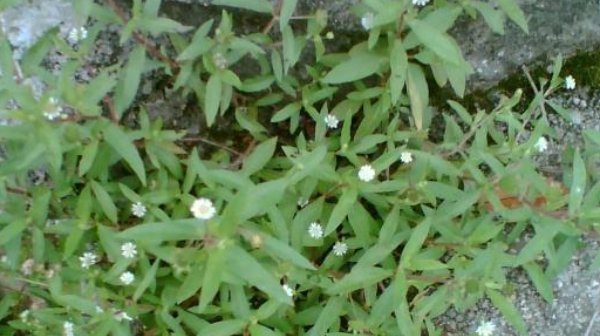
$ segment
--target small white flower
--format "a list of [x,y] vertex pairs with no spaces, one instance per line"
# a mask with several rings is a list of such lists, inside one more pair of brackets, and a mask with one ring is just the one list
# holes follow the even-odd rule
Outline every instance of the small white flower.
[[333,32],[331,31],[330,31],[326,33],[325,38],[331,40],[335,38],[335,36]]
[[307,204],[308,206],[309,201],[308,199],[300,198],[299,198],[297,202],[297,206],[301,208],[304,208]]
[[69,32],[67,37],[68,41],[72,44],[76,44],[80,41],[86,38],[87,38],[88,32],[86,28],[82,26],[80,27],[72,28]]
[[338,127],[339,123],[339,119],[334,115],[328,114],[329,115],[325,116],[324,120],[327,125],[328,128],[334,129]]
[[476,333],[480,336],[492,336],[494,332],[496,327],[493,322],[487,321],[486,322],[482,322],[476,330]]
[[372,27],[373,29],[373,23],[375,16],[372,12],[368,12],[362,17],[361,18],[361,24],[365,30],[370,30]]
[[73,336],[74,334],[74,325],[73,323],[69,321],[65,321],[63,324],[63,332],[64,336]]
[[127,242],[121,245],[121,252],[122,256],[128,259],[133,259],[137,254],[136,246],[135,243],[131,242]]
[[368,164],[361,166],[358,173],[358,176],[361,181],[368,182],[374,179],[376,174],[376,173],[372,166]]
[[135,279],[135,278],[134,274],[128,271],[127,271],[123,273],[122,273],[119,279],[125,285],[130,285]]
[[136,202],[131,205],[131,211],[133,215],[139,218],[140,218],[144,217],[147,211],[147,209],[143,203],[139,202]]
[[424,6],[431,0],[412,0],[413,5],[418,6]]
[[103,308],[98,305],[95,308],[96,313],[100,314],[104,312]]
[[293,297],[294,295],[294,290],[287,284],[285,284],[281,286],[285,292],[289,297]]
[[80,257],[79,258],[81,265],[82,268],[87,269],[91,266],[98,262],[96,254],[92,252],[84,252],[82,256]]
[[316,222],[314,222],[310,224],[308,230],[309,236],[313,238],[314,239],[319,239],[323,237],[323,230],[322,226],[318,223]]
[[22,322],[27,323],[28,318],[30,313],[30,310],[26,309],[19,314],[19,318],[20,318]]
[[58,99],[54,97],[49,97],[48,102],[45,107],[43,114],[45,118],[51,121],[52,121],[59,118],[63,116],[63,110],[61,106],[59,104]]
[[33,269],[34,265],[35,264],[33,259],[29,258],[30,259],[25,260],[21,266],[21,273],[23,273],[25,275],[30,275],[33,273]]
[[333,247],[333,254],[337,256],[342,256],[346,254],[348,250],[348,247],[346,243],[337,241]]
[[413,161],[413,157],[411,152],[405,151],[401,153],[400,158],[401,162],[405,163],[409,163]]
[[565,85],[566,89],[571,90],[575,89],[576,85],[576,82],[574,78],[570,75],[565,78]]
[[222,70],[226,68],[227,68],[228,63],[226,58],[224,57],[222,53],[218,52],[214,54],[213,55],[213,62],[217,68],[221,69]]
[[124,320],[128,321],[132,321],[133,320],[126,312],[122,311],[119,311],[114,314],[115,321],[116,319],[119,323],[120,322]]
[[195,200],[190,208],[190,210],[195,218],[204,220],[208,220],[212,218],[216,214],[216,210],[211,200],[206,198],[200,198]]
[[6,255],[2,255],[4,256],[0,257],[0,263],[8,263],[8,257]]
[[534,146],[539,152],[543,152],[547,150],[548,146],[548,142],[546,138],[542,136],[537,141]]

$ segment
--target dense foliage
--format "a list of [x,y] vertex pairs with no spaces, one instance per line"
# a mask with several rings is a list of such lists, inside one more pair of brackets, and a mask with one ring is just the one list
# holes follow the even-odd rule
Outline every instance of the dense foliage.
[[[600,186],[586,169],[597,157],[600,132],[588,131],[585,148],[566,148],[563,174],[552,178],[539,171],[534,158],[546,149],[553,136],[545,115],[565,110],[551,101],[551,94],[564,88],[558,56],[551,79],[530,80],[534,93],[529,104],[521,102],[521,89],[503,98],[494,109],[469,111],[456,101],[448,101],[446,112],[430,107],[430,93],[447,84],[462,98],[471,69],[454,39],[447,32],[461,15],[484,18],[494,32],[503,34],[506,17],[527,31],[526,19],[513,0],[497,0],[498,8],[482,1],[366,0],[356,7],[357,24],[366,30],[365,38],[347,51],[337,51],[329,45],[335,38],[323,10],[302,17],[296,13],[296,0],[214,0],[213,5],[224,5],[221,19],[190,28],[159,15],[160,0],[134,1],[130,11],[117,2],[76,1],[78,20],[86,24],[66,34],[51,30],[17,59],[8,40],[0,38],[0,107],[2,111],[0,181],[0,334],[5,335],[304,335],[442,335],[434,320],[452,305],[461,312],[487,296],[521,335],[527,328],[511,302],[511,286],[505,275],[510,268],[523,267],[544,299],[552,301],[551,279],[566,266],[583,233],[596,230]],[[160,117],[149,118],[143,85],[159,81],[168,98],[178,97],[190,102],[202,116],[198,135],[164,128]],[[94,76],[84,76],[97,39],[110,25],[119,27],[120,47],[127,56],[113,64],[95,65]],[[248,9],[266,17],[265,26],[244,35],[236,30],[234,17]],[[66,57],[57,71],[47,68],[48,55],[58,53]],[[227,125],[226,140],[210,131],[221,124]],[[0,1],[5,6],[17,6],[19,1]]]

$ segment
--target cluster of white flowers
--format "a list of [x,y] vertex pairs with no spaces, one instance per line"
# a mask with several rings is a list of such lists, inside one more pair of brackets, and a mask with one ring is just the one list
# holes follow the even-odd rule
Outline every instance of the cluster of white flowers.
[[63,324],[63,332],[64,336],[73,336],[74,334],[74,325],[73,323],[69,321],[65,321]]
[[348,250],[348,247],[346,243],[338,241],[338,242],[335,243],[332,249],[333,250],[333,254],[337,256],[342,256],[346,254]]
[[361,181],[368,182],[372,181],[375,177],[376,173],[374,169],[371,165],[367,164],[362,166],[361,166],[358,173],[358,177]]
[[80,27],[76,27],[71,29],[68,34],[67,39],[72,45],[76,44],[82,40],[83,40],[88,37],[88,32],[86,28],[82,26]]
[[308,206],[309,201],[308,199],[300,198],[299,198],[297,202],[297,206],[301,208],[304,208],[307,204]]
[[122,256],[128,259],[133,259],[137,255],[137,251],[135,243],[131,242],[127,242],[121,245],[121,252]]
[[325,38],[331,40],[335,38],[335,36],[333,32],[331,31],[330,31],[326,33]]
[[542,136],[537,141],[534,146],[535,147],[537,151],[542,152],[546,151],[548,147],[548,142],[546,138]]
[[373,26],[375,16],[374,15],[372,12],[369,12],[367,13],[361,17],[361,23],[362,27],[366,30],[369,30],[374,27]]
[[119,279],[125,285],[130,285],[135,279],[135,278],[134,274],[128,271],[127,271],[123,273],[122,273]]
[[25,275],[31,275],[33,272],[33,268],[35,264],[34,260],[31,258],[29,258],[24,261],[21,266],[21,273]]
[[222,53],[218,52],[214,54],[213,55],[213,62],[217,68],[222,69],[222,70],[227,68],[228,63],[227,60]]
[[309,236],[314,239],[319,239],[323,237],[324,231],[323,233],[323,228],[319,223],[315,222],[314,222],[309,225],[308,232]]
[[122,320],[128,321],[132,321],[133,319],[133,318],[129,316],[126,312],[122,311],[115,311],[113,314],[114,318],[119,322],[124,321]]
[[328,128],[335,129],[337,128],[339,124],[339,120],[335,115],[329,114],[326,116],[325,116],[324,120]]
[[407,164],[413,161],[413,157],[411,152],[405,151],[403,152],[402,152],[400,157],[400,161]]
[[147,211],[147,209],[143,203],[139,202],[136,202],[131,205],[131,211],[133,215],[139,218],[143,218],[145,215]]
[[428,3],[429,3],[430,0],[412,0],[413,5],[418,6],[424,6]]
[[81,263],[81,267],[85,269],[89,269],[90,267],[98,262],[98,257],[95,253],[91,252],[84,252],[82,256],[79,257],[80,263]]
[[45,108],[43,114],[45,118],[51,121],[61,118],[63,118],[67,115],[62,114],[63,110],[61,106],[59,104],[58,99],[54,97],[50,97],[48,100],[48,103]]
[[575,89],[576,85],[576,83],[575,79],[570,75],[565,78],[565,88],[569,90],[571,90]]
[[281,286],[285,292],[289,297],[293,297],[294,295],[294,290],[287,284],[285,284]]
[[194,201],[190,208],[190,210],[195,218],[204,220],[208,220],[214,217],[216,213],[216,210],[211,200],[206,198],[199,198]]
[[490,321],[483,321],[478,327],[475,332],[480,336],[493,336],[496,327],[494,323]]

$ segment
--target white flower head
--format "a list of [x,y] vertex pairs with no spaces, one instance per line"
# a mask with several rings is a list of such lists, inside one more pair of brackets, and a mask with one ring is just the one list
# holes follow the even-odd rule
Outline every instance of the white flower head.
[[294,295],[294,290],[287,284],[285,284],[281,286],[285,292],[289,297],[293,297]]
[[335,129],[337,128],[339,124],[339,120],[335,115],[329,114],[326,116],[325,116],[324,120],[327,125],[328,128]]
[[368,182],[374,179],[376,175],[376,173],[374,169],[371,165],[367,164],[362,166],[361,166],[358,173],[358,176],[361,181]]
[[413,157],[411,152],[405,151],[403,151],[400,156],[400,161],[407,164],[413,161]]
[[331,40],[335,38],[335,36],[333,32],[331,31],[330,31],[326,33],[325,38]]
[[29,309],[25,309],[27,310],[23,310],[19,315],[19,319],[20,318],[22,322],[27,323],[28,321],[29,313],[30,315],[30,311]]
[[314,239],[319,239],[323,237],[323,230],[322,226],[318,223],[316,222],[314,222],[309,225],[308,232],[309,236]]
[[492,336],[494,332],[496,327],[494,323],[490,321],[483,321],[478,327],[475,332],[480,336]]
[[145,215],[147,211],[147,209],[145,205],[143,203],[139,202],[136,202],[131,205],[131,211],[133,215],[139,218],[143,218]]
[[565,88],[569,90],[571,90],[575,89],[576,85],[576,82],[572,75],[570,75],[565,78]]
[[95,309],[96,313],[100,314],[104,312],[104,310],[101,306],[97,305],[96,305]]
[[92,252],[84,252],[82,256],[79,257],[80,263],[81,263],[81,267],[85,269],[89,269],[90,267],[98,262],[98,258],[96,254]]
[[130,285],[135,279],[135,278],[134,274],[128,271],[127,271],[123,273],[122,273],[119,279],[125,285]]
[[121,252],[122,256],[128,259],[133,259],[137,254],[136,246],[135,243],[131,242],[127,242],[121,245]]
[[63,324],[63,332],[64,336],[73,336],[74,334],[74,325],[73,323],[69,321],[65,321]]
[[67,38],[70,43],[73,44],[77,44],[78,42],[87,38],[88,32],[86,28],[82,26],[80,27],[76,27],[71,29],[68,34]]
[[338,242],[335,243],[332,249],[333,250],[333,254],[337,256],[342,256],[346,254],[348,250],[348,247],[346,243],[338,241]]
[[548,142],[546,138],[542,136],[537,141],[534,146],[539,152],[543,152],[547,150],[548,146]]
[[218,52],[214,54],[213,55],[213,62],[217,68],[222,69],[220,70],[226,69],[228,64],[227,60],[222,53]]
[[116,320],[119,322],[124,321],[122,320],[128,321],[132,321],[133,319],[133,318],[129,316],[126,312],[122,311],[116,311],[113,316],[114,316],[115,320]]
[[52,121],[59,118],[63,116],[63,110],[61,106],[59,104],[58,99],[54,97],[49,97],[48,102],[45,107],[44,110],[43,114],[45,118],[51,121]]
[[304,208],[307,204],[308,206],[309,200],[304,198],[299,198],[297,202],[297,206],[301,208]]
[[361,17],[361,24],[365,30],[369,30],[374,27],[373,26],[375,16],[374,13],[370,12],[367,13]]
[[195,200],[190,208],[190,210],[195,218],[204,220],[208,220],[215,216],[216,210],[211,200],[206,198],[200,198]]
[[418,6],[424,6],[428,3],[429,3],[430,0],[412,0],[413,5]]
[[35,264],[34,260],[30,258],[29,258],[22,263],[21,268],[21,273],[23,273],[25,275],[31,275],[33,272],[33,268]]

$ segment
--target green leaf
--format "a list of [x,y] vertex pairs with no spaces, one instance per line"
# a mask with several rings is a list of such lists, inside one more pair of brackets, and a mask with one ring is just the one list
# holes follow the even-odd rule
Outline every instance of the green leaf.
[[11,241],[11,240],[19,235],[27,226],[25,221],[21,219],[22,220],[17,220],[12,222],[3,228],[0,232],[0,246],[4,245]]
[[570,217],[574,216],[580,210],[586,186],[586,181],[587,177],[585,164],[581,157],[580,152],[578,147],[574,153],[573,166],[572,182],[570,188],[568,207],[568,212]]
[[429,94],[427,83],[423,72],[420,66],[410,63],[408,68],[407,87],[411,105],[411,111],[416,128],[419,130],[423,129],[423,125],[425,109],[427,107]]
[[337,227],[341,224],[348,214],[352,206],[356,203],[358,195],[358,191],[354,188],[347,188],[342,194],[339,200],[333,210],[331,214],[328,222],[326,226],[324,235],[326,236],[330,234],[337,229]]
[[231,273],[237,275],[246,281],[251,285],[256,287],[278,301],[284,303],[291,305],[292,301],[283,289],[278,280],[273,274],[269,272],[250,254],[238,246],[233,246],[232,245],[227,264]]
[[492,302],[492,303],[504,316],[509,323],[514,326],[520,335],[527,335],[526,325],[520,314],[513,304],[509,301],[501,294],[494,290],[489,289],[485,291]]
[[99,142],[97,140],[93,140],[88,144],[86,145],[83,151],[81,160],[79,164],[78,173],[80,177],[82,176],[91,168],[96,156],[98,150],[98,146]]
[[335,66],[322,80],[323,83],[332,84],[337,84],[355,81],[369,76],[377,72],[383,61],[382,57],[372,53],[362,52],[350,56],[350,58]]
[[265,234],[262,234],[263,242],[263,246],[266,251],[280,259],[288,261],[293,264],[299,267],[311,270],[317,270],[310,261],[309,261],[302,255],[285,243],[275,238]]
[[452,64],[459,65],[463,62],[463,58],[459,49],[451,37],[435,28],[428,23],[417,19],[414,19],[407,22],[410,27],[417,37],[420,42],[442,59]]
[[[226,320],[211,324],[201,330],[201,332],[196,336],[224,336],[239,335],[244,328],[248,322],[244,320]],[[241,1],[247,1],[243,0]]]
[[498,0],[498,3],[502,10],[506,13],[508,17],[516,23],[524,31],[528,34],[528,26],[527,21],[523,12],[518,6],[515,0]]
[[272,158],[276,148],[277,142],[277,136],[264,142],[257,146],[251,154],[244,160],[243,165],[242,171],[245,175],[249,176],[261,170]]
[[366,288],[383,280],[389,277],[394,273],[391,270],[374,267],[354,267],[350,273],[345,276],[340,281],[336,282],[330,287],[325,290],[328,295],[334,295],[351,292],[362,288]]
[[141,46],[137,46],[129,55],[128,62],[117,85],[115,92],[115,98],[114,102],[116,112],[120,118],[125,110],[132,104],[138,90],[145,63],[145,48]]
[[396,104],[396,103],[400,98],[402,96],[403,88],[405,84],[407,76],[408,62],[408,57],[400,39],[396,39],[393,46],[390,57],[390,61],[391,75],[389,79],[390,91],[392,104]]
[[297,0],[283,0],[282,6],[281,9],[279,16],[280,30],[283,31],[283,30],[287,25],[289,21],[295,10],[297,4]]
[[110,195],[106,191],[103,186],[98,183],[94,181],[91,181],[91,186],[98,201],[104,213],[111,222],[116,224],[118,222],[118,218],[117,209]]
[[287,105],[273,115],[270,121],[274,123],[282,121],[290,118],[294,115],[298,113],[303,105],[299,102],[294,102]]
[[309,330],[307,335],[312,336],[318,336],[325,335],[327,331],[336,321],[339,317],[342,311],[344,300],[340,297],[331,297],[319,315],[319,316],[313,327]]
[[479,11],[490,28],[495,32],[499,34],[504,35],[504,17],[500,11],[496,10],[489,4],[484,2],[478,1],[474,1],[470,3],[474,7]]
[[202,289],[198,306],[198,310],[202,311],[211,303],[218,291],[226,265],[226,259],[227,259],[229,250],[225,248],[217,248],[209,253],[202,283]]
[[180,303],[191,297],[196,294],[203,285],[204,271],[204,262],[198,262],[191,266],[190,270],[182,284],[178,286],[178,289],[176,295],[176,302]]
[[192,240],[199,239],[204,235],[206,228],[205,223],[196,219],[182,219],[168,222],[161,222],[147,223],[134,226],[118,234],[118,238],[155,243],[159,243],[165,241]]
[[544,299],[550,304],[553,302],[554,298],[553,291],[551,283],[548,278],[544,273],[540,266],[534,261],[522,265],[526,271],[529,277],[532,281],[537,290]]
[[219,104],[221,99],[222,89],[222,82],[219,76],[213,75],[209,78],[206,88],[206,92],[204,104],[204,112],[208,127],[212,126],[216,118],[219,108]]
[[126,161],[136,174],[144,186],[146,185],[146,178],[144,164],[136,148],[127,134],[120,128],[116,125],[111,123],[106,125],[104,132],[104,140]]
[[423,243],[428,236],[431,224],[432,217],[428,216],[420,223],[414,228],[409,239],[406,244],[402,252],[400,261],[400,265],[405,267],[410,265],[411,260],[419,251]]
[[272,13],[273,9],[272,5],[269,1],[265,0],[215,0],[211,3],[214,5],[220,5],[233,7],[237,8],[250,10],[263,13]]
[[155,278],[156,278],[156,274],[160,261],[161,260],[157,258],[150,269],[144,276],[142,280],[137,287],[134,293],[133,297],[133,301],[137,301],[151,284],[156,281]]

